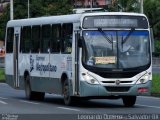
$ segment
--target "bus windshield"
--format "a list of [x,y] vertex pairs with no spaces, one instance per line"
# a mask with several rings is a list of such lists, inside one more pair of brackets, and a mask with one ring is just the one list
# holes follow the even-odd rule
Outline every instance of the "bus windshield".
[[[149,36],[149,32],[147,31],[133,30],[135,31],[128,30],[122,31],[124,30],[118,31],[105,31],[107,30],[102,31],[106,34],[103,34],[99,31],[97,30],[93,31],[83,31],[83,35],[85,46],[84,44],[84,49],[85,51],[83,57],[83,63],[88,66],[93,67],[104,68],[117,69],[121,69],[134,68],[144,66],[149,64],[150,62],[150,49]],[[105,35],[113,43],[108,42],[104,36]]]

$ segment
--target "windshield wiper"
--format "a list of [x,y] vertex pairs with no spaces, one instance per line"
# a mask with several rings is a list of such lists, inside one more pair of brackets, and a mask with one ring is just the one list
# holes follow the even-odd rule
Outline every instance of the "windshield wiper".
[[113,42],[105,33],[102,29],[103,28],[98,28],[98,30],[103,36],[110,44],[113,44]]
[[125,38],[123,40],[123,35],[121,40],[122,52],[123,50],[123,44],[126,43],[126,42],[134,31],[135,31],[135,28],[131,28],[131,29]]
[[[122,39],[122,46],[128,39],[131,36],[132,32],[134,32],[135,31],[135,28],[131,28],[131,30],[129,31],[128,35],[124,39]],[[123,38],[123,37],[122,37]]]

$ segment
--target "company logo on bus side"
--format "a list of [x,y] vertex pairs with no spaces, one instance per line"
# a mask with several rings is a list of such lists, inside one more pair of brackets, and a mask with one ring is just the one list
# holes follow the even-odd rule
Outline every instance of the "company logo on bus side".
[[30,71],[31,73],[34,69],[34,58],[33,60],[32,55],[30,55]]
[[[35,58],[34,60],[32,55],[30,55],[30,72],[32,72],[35,68],[36,71],[40,71],[41,74],[43,72],[44,73],[48,71],[52,72],[56,72],[57,70],[57,66],[53,65],[49,64],[51,63],[45,64],[43,64],[43,61],[45,61],[45,57],[37,56],[36,55],[36,59]],[[34,68],[34,62],[36,61],[36,65],[35,63],[36,66]]]

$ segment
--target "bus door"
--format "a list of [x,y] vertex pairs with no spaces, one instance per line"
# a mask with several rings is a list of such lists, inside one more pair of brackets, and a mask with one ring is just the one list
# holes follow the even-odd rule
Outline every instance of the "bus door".
[[74,55],[75,53],[74,61],[75,65],[74,63],[74,69],[73,69],[75,72],[75,76],[74,74],[75,79],[74,77],[75,81],[75,95],[79,95],[79,83],[80,85],[79,80],[79,51],[78,42],[80,37],[80,33],[79,30],[76,30],[74,34],[75,34],[75,49],[74,47],[75,51]]
[[14,30],[14,36],[13,51],[13,66],[14,80],[14,86],[15,88],[19,88],[19,71],[18,60],[19,48],[20,34],[20,27],[15,27]]

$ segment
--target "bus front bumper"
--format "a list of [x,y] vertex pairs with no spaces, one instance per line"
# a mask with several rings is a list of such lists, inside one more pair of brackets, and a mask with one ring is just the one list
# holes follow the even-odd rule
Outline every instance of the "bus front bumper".
[[138,84],[128,85],[124,85],[108,86],[103,86],[100,84],[96,85],[90,84],[84,81],[80,81],[80,97],[91,97],[93,96],[99,98],[97,97],[114,96],[138,96],[143,95],[147,96],[150,95],[151,89],[151,81],[150,79],[147,83],[143,84]]

